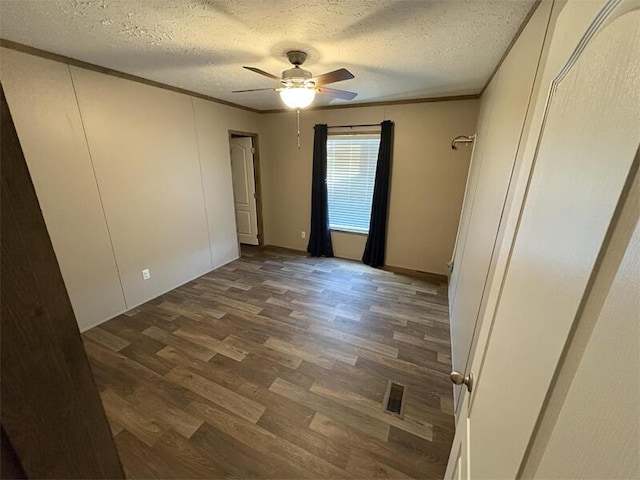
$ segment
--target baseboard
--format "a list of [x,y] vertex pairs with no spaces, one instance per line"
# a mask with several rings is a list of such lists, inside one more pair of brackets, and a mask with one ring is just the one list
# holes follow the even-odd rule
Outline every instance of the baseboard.
[[125,313],[129,309],[125,309],[120,311],[112,316],[102,320],[99,320],[89,325],[82,328],[79,328],[80,333],[83,333],[88,331],[95,327],[96,327],[116,317]]
[[400,267],[388,265],[382,267],[383,270],[406,275],[419,277],[434,282],[438,282],[442,285],[448,285],[448,276],[440,274],[429,272],[417,270],[409,269],[404,267]]
[[308,252],[305,250],[301,250],[289,247],[277,246],[279,245],[266,244],[268,245],[261,246],[260,248],[265,250],[280,251],[288,252],[293,254],[300,255],[308,255]]
[[[417,270],[404,267],[389,265],[384,265],[381,269],[389,272],[424,278],[424,279],[440,283],[442,285],[448,285],[448,276],[446,275],[430,272]],[[279,250],[299,254],[308,255],[307,251],[275,245],[265,245],[260,248]],[[336,256],[335,258],[356,262],[360,262],[358,260]]]
[[129,306],[123,310],[103,320],[98,321],[88,326],[79,329],[81,334],[108,321],[149,302],[165,294],[214,271],[240,258],[237,256],[203,273],[199,274],[194,277],[168,289],[158,294],[153,297],[138,303],[132,306]]

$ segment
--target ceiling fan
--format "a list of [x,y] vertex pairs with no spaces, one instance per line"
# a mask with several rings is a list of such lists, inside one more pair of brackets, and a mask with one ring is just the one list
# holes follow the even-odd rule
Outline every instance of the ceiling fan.
[[311,105],[316,93],[346,100],[351,100],[356,97],[357,93],[325,87],[325,85],[354,78],[354,74],[343,68],[313,77],[311,72],[300,67],[306,61],[307,55],[304,51],[294,50],[286,53],[289,61],[294,67],[282,72],[282,78],[255,67],[243,66],[246,69],[280,82],[282,86],[275,88],[265,88],[233,91],[232,93],[240,93],[272,90],[278,92],[284,103],[291,108],[301,109]]

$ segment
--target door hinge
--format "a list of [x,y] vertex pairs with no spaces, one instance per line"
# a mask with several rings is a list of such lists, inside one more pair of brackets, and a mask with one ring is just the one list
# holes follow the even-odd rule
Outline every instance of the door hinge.
[[254,147],[251,148],[251,153],[255,154],[256,151]]

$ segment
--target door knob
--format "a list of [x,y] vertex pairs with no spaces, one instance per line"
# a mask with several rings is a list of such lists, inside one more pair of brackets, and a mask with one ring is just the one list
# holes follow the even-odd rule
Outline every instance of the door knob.
[[472,392],[474,381],[474,377],[472,372],[465,376],[465,375],[455,370],[451,372],[450,377],[451,381],[456,385],[462,385],[462,384],[466,385],[468,392]]

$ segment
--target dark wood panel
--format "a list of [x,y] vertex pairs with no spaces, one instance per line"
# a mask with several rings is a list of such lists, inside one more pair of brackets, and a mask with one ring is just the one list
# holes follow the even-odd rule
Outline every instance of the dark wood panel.
[[76,322],[45,225],[5,98],[2,91],[1,174],[1,307],[1,366],[2,426],[28,478],[120,478],[124,475],[88,363]]
[[0,428],[0,479],[23,479],[27,478],[16,452],[4,430],[4,428]]

